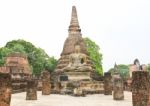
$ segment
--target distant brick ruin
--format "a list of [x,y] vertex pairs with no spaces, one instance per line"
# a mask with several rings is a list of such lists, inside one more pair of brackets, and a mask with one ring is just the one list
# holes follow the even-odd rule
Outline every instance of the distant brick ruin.
[[31,71],[31,69],[30,69],[28,61],[27,56],[18,52],[14,52],[16,53],[13,53],[7,56],[6,59],[6,67],[9,67],[10,71],[11,74],[13,79],[16,79],[21,78],[22,75],[24,76],[22,78],[24,78],[29,75],[32,74]]
[[135,59],[132,65],[131,63],[129,66],[129,76],[127,80],[126,81],[125,89],[129,91],[131,91],[132,80],[132,76],[133,72],[138,71],[143,71],[147,72],[148,70],[147,66],[144,64],[140,65],[140,63],[138,59]]
[[3,73],[10,73],[11,75],[12,80],[12,84],[13,92],[17,92],[24,91],[26,87],[26,79],[27,79],[31,76],[32,72],[31,74],[31,69],[30,69],[28,61],[27,56],[17,52],[10,54],[6,57],[5,61],[5,65],[6,66],[0,67],[0,72]]

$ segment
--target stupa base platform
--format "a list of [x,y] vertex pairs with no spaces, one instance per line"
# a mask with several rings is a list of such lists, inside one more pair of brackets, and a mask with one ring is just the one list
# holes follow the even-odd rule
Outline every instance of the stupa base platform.
[[103,81],[64,81],[62,82],[61,83],[61,88],[62,86],[60,93],[62,94],[66,94],[73,95],[74,94],[74,90],[77,88],[79,88],[82,92],[84,95],[89,94],[103,94],[104,92],[104,86]]

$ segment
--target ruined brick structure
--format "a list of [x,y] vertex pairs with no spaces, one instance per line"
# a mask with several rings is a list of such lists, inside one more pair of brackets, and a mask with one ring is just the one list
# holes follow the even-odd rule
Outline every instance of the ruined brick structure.
[[144,71],[148,71],[148,69],[146,65],[144,64],[140,65],[140,63],[138,59],[135,59],[133,63],[133,65],[132,63],[129,67],[129,77],[132,78],[132,73],[135,71],[140,71],[138,70]]
[[106,72],[104,74],[104,95],[112,95],[112,79],[111,74],[112,73]]
[[42,74],[42,95],[49,95],[51,91],[50,77],[50,73],[47,71],[43,71]]
[[26,96],[26,100],[37,100],[37,82],[36,81],[32,79],[33,80],[28,80],[27,83]]
[[12,86],[13,92],[20,92],[25,90],[26,84],[26,80],[30,77],[32,73],[30,68],[29,65],[28,61],[27,56],[17,52],[10,54],[6,57],[5,61],[5,65],[4,67],[0,67],[0,72],[3,73],[9,73],[11,74],[12,82]]
[[11,85],[11,75],[6,73],[0,73],[0,106],[10,106],[11,98],[11,92],[12,94]]
[[16,92],[20,92],[25,90],[26,86],[26,81],[31,74],[32,74],[31,72],[31,68],[30,70],[29,64],[27,58],[27,56],[17,52],[16,52],[14,53],[13,53],[7,56],[6,59],[6,66],[10,68],[9,69],[11,74],[12,79],[12,83],[13,91]]
[[[93,76],[92,74],[95,70],[93,66],[92,62],[89,57],[89,53],[88,55],[86,44],[83,38],[82,37],[81,30],[79,25],[77,13],[75,5],[74,7],[73,5],[72,10],[70,25],[68,31],[69,34],[67,38],[64,43],[63,51],[62,51],[60,59],[59,58],[58,63],[55,71],[56,73],[54,74],[58,77],[54,78],[55,80],[55,84],[54,90],[58,89],[58,84],[56,83],[60,83],[61,85],[61,92],[65,93],[66,92],[73,92],[73,89],[78,88],[76,87],[78,86],[71,87],[67,87],[67,85],[75,85],[77,84],[73,84],[78,82],[81,84],[78,87],[82,87],[81,89],[85,91],[86,92],[99,92],[104,91],[103,84],[103,82],[95,80],[91,77]],[[72,88],[72,89],[68,89],[68,88]]]
[[10,73],[9,67],[3,66],[4,67],[0,67],[0,73]]
[[30,69],[28,61],[27,56],[17,52],[16,52],[14,53],[13,53],[7,56],[6,59],[6,66],[9,67],[11,75],[12,75],[12,79],[17,79],[24,78],[29,75],[32,74],[31,71],[31,69]]
[[[129,67],[129,77],[126,81],[126,87],[125,85],[126,90],[131,91],[132,77],[132,73],[136,71],[148,71],[148,69],[146,65],[144,64],[140,65],[140,63],[138,59],[135,59],[133,63],[133,65],[132,63]],[[138,68],[137,69],[137,67],[138,67]]]
[[149,87],[150,89],[149,84],[149,77],[148,72],[144,71],[134,71],[132,74],[132,98],[133,106],[150,106],[146,104],[148,104],[149,96]]

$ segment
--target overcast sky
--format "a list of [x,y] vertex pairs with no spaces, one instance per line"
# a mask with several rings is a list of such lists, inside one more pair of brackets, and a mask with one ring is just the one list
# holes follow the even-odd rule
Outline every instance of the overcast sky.
[[0,47],[4,46],[8,41],[16,39],[23,39],[28,41],[32,43],[38,47],[42,48],[51,56],[59,57],[63,47],[64,42],[68,35],[68,28],[70,21],[71,9],[74,4],[77,8],[79,21],[83,37],[89,37],[99,45],[101,49],[100,51],[103,55],[103,67],[105,71],[106,71],[113,66],[115,62],[119,64],[129,64],[133,63],[134,59],[137,58],[144,64],[150,63],[150,0],[0,0]]

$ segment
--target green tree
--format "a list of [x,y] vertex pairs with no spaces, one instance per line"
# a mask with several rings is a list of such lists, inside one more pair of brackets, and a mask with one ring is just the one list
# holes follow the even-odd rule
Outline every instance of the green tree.
[[112,74],[114,70],[114,68],[111,68],[107,71],[110,72]]
[[103,75],[102,60],[102,54],[98,51],[100,51],[100,48],[95,42],[88,38],[84,38],[87,48],[87,50],[89,54],[89,56],[91,60],[92,61],[94,66],[96,70],[96,72],[97,72],[101,75]]
[[54,71],[54,69],[55,69],[57,64],[57,60],[53,57],[49,57],[51,58],[48,58],[45,65],[45,69],[47,70]]
[[20,44],[16,44],[11,48],[9,49],[13,52],[19,52],[25,54],[26,54],[24,46],[23,46]]
[[126,80],[129,76],[129,69],[128,65],[121,64],[119,65],[118,66],[120,73],[121,76],[123,80]]
[[49,58],[48,55],[44,52],[45,51],[40,48],[38,48],[34,50],[31,58],[30,59],[30,63],[33,67],[33,73],[36,74],[40,74],[42,70],[43,71],[45,68],[45,63],[47,58]]
[[[122,79],[125,80],[129,77],[129,69],[128,65],[123,64],[119,64],[118,66],[117,64],[119,72]],[[114,70],[114,68],[110,68],[109,71],[110,72],[112,73]]]
[[0,49],[0,66],[3,66],[5,63],[5,57],[12,52],[12,50],[4,47],[3,47],[1,48]]

